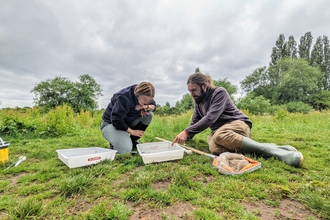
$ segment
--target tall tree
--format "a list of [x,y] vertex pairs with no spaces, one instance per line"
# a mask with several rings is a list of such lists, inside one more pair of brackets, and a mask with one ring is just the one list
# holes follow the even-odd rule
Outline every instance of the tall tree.
[[318,37],[315,44],[314,45],[311,53],[311,57],[310,64],[313,66],[317,67],[317,66],[321,67],[324,61],[324,55],[323,46],[323,42],[321,37]]
[[43,107],[46,111],[50,110],[50,109],[68,102],[67,100],[68,94],[71,94],[74,87],[72,82],[70,82],[67,78],[59,76],[58,76],[53,79],[48,79],[39,83],[35,85],[31,92],[34,92],[35,95],[34,102],[37,106],[39,106]]
[[296,58],[297,58],[297,43],[294,38],[294,36],[289,36],[289,40],[288,41],[285,45],[286,46],[285,49],[286,53],[285,51],[286,56],[284,57],[289,57],[293,59]]
[[328,91],[330,91],[330,47],[329,40],[327,36],[323,36],[323,48],[324,62],[322,66],[321,65],[321,69],[324,75],[324,83],[323,88]]
[[290,102],[296,102],[301,101],[306,102],[309,96],[314,94],[319,93],[320,90],[317,84],[319,79],[322,74],[319,68],[312,67],[306,60],[302,59],[283,59],[269,69],[269,72],[279,77],[276,82],[276,86],[272,95],[272,104],[284,104]]
[[31,90],[35,95],[34,101],[37,106],[43,107],[45,111],[49,110],[65,103],[69,105],[73,108],[75,112],[79,112],[81,110],[95,110],[97,107],[97,98],[103,94],[101,94],[102,90],[99,84],[97,84],[95,80],[87,74],[79,76],[79,82],[70,82],[67,78],[58,76],[53,79],[48,79],[39,83],[35,85],[33,89]]
[[[315,67],[322,69],[322,67],[324,63],[324,53],[323,48],[324,50],[322,38],[320,37],[318,37],[315,44],[314,45],[311,53],[311,57],[310,64]],[[324,87],[324,83],[325,79],[324,75],[320,77],[319,82],[318,84],[320,88]]]
[[282,59],[283,55],[283,53],[285,50],[285,39],[284,34],[280,34],[275,44],[275,47],[273,47],[271,55],[271,61],[269,65],[271,66],[276,64],[277,61]]
[[305,59],[309,62],[310,62],[310,58],[312,43],[313,38],[311,34],[311,32],[306,32],[305,35],[300,38],[299,51],[299,58]]
[[87,74],[77,77],[79,78],[79,82],[74,83],[74,87],[71,101],[73,109],[77,112],[77,111],[84,110],[90,110],[90,111],[94,110],[98,108],[97,100],[99,96],[102,96],[102,90],[100,85],[96,83],[96,82],[92,77]]
[[267,99],[271,100],[272,104],[284,104],[290,102],[301,101],[306,102],[311,95],[319,93],[320,90],[317,84],[319,79],[322,74],[319,68],[313,67],[304,59],[296,59],[286,58],[276,62],[276,64],[267,68],[265,67],[256,69],[252,74],[247,76],[241,83],[241,87],[245,92],[254,94],[253,97],[263,96]]
[[330,49],[328,37],[324,36],[323,37],[318,37],[312,51],[311,56],[311,62],[310,62],[312,66],[319,67],[323,73],[321,78],[319,80],[319,86],[320,88],[325,90],[329,90],[330,86]]
[[268,99],[271,99],[272,89],[272,87],[268,69],[265,65],[264,67],[258,68],[255,70],[242,81],[240,83],[241,88],[244,92],[248,93],[253,92],[255,96],[262,96]]

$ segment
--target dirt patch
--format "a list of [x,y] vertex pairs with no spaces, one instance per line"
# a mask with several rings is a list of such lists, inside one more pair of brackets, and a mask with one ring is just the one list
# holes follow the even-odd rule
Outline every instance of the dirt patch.
[[27,175],[27,173],[23,173],[15,176],[13,176],[10,178],[12,182],[12,184],[16,184],[18,182],[19,178],[23,177],[23,176]]
[[169,185],[170,185],[170,182],[168,181],[161,181],[163,182],[158,182],[153,184],[152,187],[152,188],[156,190],[163,191],[167,190]]
[[87,202],[82,198],[76,197],[77,198],[72,198],[72,200],[75,204],[67,208],[66,213],[69,216],[74,216],[79,212],[84,212],[92,208],[94,204]]
[[248,211],[259,217],[261,219],[273,220],[286,219],[297,220],[316,219],[320,219],[318,220],[324,219],[319,217],[304,207],[304,205],[296,201],[294,201],[287,199],[283,199],[280,203],[279,207],[274,207],[267,205],[263,203],[250,203],[244,202],[243,205],[246,209]]
[[130,218],[130,220],[153,220],[164,219],[164,216],[169,217],[175,219],[191,220],[194,219],[193,216],[193,212],[196,208],[189,204],[185,203],[177,203],[175,204],[174,204],[170,207],[166,207],[161,209],[157,208],[153,208],[147,207],[140,205],[138,205],[131,207],[134,211],[134,213]]

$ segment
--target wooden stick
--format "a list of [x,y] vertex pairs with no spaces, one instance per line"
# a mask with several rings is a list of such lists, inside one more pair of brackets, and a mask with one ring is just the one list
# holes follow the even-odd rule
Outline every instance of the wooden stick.
[[[188,150],[190,150],[198,154],[207,156],[213,158],[217,157],[216,156],[212,154],[209,154],[207,153],[196,149],[185,145],[177,144],[184,148]],[[171,142],[171,143],[173,142],[157,137],[156,138],[156,139],[162,141],[167,142]]]

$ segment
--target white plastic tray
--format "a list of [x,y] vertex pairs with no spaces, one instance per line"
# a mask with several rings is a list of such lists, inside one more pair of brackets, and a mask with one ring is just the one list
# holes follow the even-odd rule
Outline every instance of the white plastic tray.
[[79,148],[65,149],[55,150],[58,154],[59,159],[64,163],[70,168],[73,168],[85,166],[98,163],[104,160],[114,160],[117,151],[115,150],[97,147],[92,147],[88,148]]
[[137,144],[137,148],[140,156],[142,157],[143,161],[146,165],[148,163],[159,162],[168,161],[182,159],[184,154],[185,149],[175,143],[172,147],[170,142],[151,142],[153,143]]

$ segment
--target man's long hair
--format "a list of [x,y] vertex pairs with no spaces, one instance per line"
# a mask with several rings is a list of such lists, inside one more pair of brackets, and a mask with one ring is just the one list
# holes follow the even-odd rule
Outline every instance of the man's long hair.
[[206,87],[215,88],[212,77],[207,73],[205,74],[199,73],[201,72],[196,72],[189,77],[187,81],[187,86],[189,83],[193,83],[199,85],[201,87],[205,84],[208,86]]

